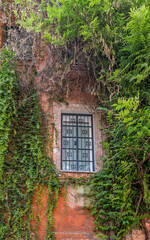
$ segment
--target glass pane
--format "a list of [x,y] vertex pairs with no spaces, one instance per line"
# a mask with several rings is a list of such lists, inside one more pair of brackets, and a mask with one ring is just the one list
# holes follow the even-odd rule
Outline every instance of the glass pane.
[[70,125],[76,125],[76,116],[72,115],[70,115],[69,118]]
[[78,141],[78,148],[81,149],[92,149],[92,139],[87,139],[79,138]]
[[69,172],[69,170],[73,171],[77,171],[77,163],[74,161],[62,161],[62,170],[68,170]]
[[89,137],[92,138],[92,131],[91,126],[90,128],[88,127],[81,126],[83,127],[78,127],[78,137],[87,138]]
[[75,162],[70,162],[70,170],[73,171],[77,171],[77,162],[73,161]]
[[92,161],[92,150],[79,150],[78,157],[79,161]]
[[77,147],[77,143],[76,138],[64,138],[63,136],[62,143],[62,148],[71,148],[76,149]]
[[69,170],[69,161],[62,161],[62,170]]
[[81,115],[83,116],[78,116],[78,126],[91,126],[91,116],[85,116]]
[[76,137],[76,127],[63,126],[62,129],[62,136],[65,137],[65,136],[68,137]]
[[90,162],[79,162],[79,171],[91,171],[90,164]]
[[63,149],[62,152],[62,160],[77,160],[77,151],[76,150],[68,149]]
[[76,126],[76,116],[72,115],[63,115],[63,119],[62,124],[65,125],[71,125],[69,126],[73,125],[71,126]]

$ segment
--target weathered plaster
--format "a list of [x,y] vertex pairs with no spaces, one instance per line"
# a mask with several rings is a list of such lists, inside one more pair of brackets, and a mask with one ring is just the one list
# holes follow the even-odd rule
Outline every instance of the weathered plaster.
[[62,193],[59,197],[57,207],[54,211],[55,221],[54,223],[55,227],[56,239],[67,240],[65,239],[72,240],[76,239],[79,240],[85,239],[88,240],[92,240],[97,239],[94,235],[93,228],[94,230],[93,222],[93,218],[88,211],[85,214],[84,208],[83,189],[82,187],[74,188],[72,186],[68,186],[68,193],[65,199],[66,192],[65,188],[62,188]]

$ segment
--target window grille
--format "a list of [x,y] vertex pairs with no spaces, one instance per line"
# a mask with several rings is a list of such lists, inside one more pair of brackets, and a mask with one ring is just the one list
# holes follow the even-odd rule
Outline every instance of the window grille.
[[92,115],[70,114],[62,114],[61,129],[61,169],[65,171],[87,171],[89,172],[94,171],[94,154],[93,133],[93,122]]

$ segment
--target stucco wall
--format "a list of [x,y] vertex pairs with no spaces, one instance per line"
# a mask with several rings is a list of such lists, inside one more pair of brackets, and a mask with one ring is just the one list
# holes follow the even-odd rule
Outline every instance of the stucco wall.
[[[82,93],[75,89],[71,94],[71,95],[67,97],[63,103],[57,102],[53,102],[49,101],[49,95],[43,92],[40,97],[40,101],[43,112],[47,115],[49,134],[51,139],[53,139],[53,159],[57,169],[60,170],[61,162],[61,113],[88,114],[93,114],[94,138],[94,147],[95,161],[96,171],[102,169],[102,162],[98,160],[103,154],[103,150],[101,142],[103,138],[103,134],[99,127],[102,126],[101,115],[97,108],[97,102],[95,98],[88,94]],[[65,192],[65,188],[61,188],[61,193],[59,197],[57,207],[54,211],[54,222],[56,235],[56,239],[67,240],[75,239],[79,240],[84,239],[88,240],[92,239],[96,239],[94,233],[93,218],[91,217],[89,212],[85,212],[84,207],[84,199],[83,195],[84,191],[83,187],[77,188],[73,188],[72,186],[68,186],[68,191],[66,196]],[[40,240],[44,240],[44,237],[46,233],[46,212],[47,204],[46,206],[47,196],[47,189],[44,189],[45,193],[46,194],[42,193],[43,204],[43,208],[41,211],[42,215],[43,213],[41,225],[39,227],[39,232]],[[76,178],[81,177],[87,177],[91,173],[77,172],[66,172],[60,171],[60,179],[66,180],[66,178],[71,176]],[[36,214],[38,208],[36,204],[36,195],[35,198],[33,210]],[[54,127],[52,131],[51,124],[54,123]],[[49,148],[49,154],[51,154],[51,145]]]
[[[44,93],[41,96],[41,102],[42,108],[45,114],[50,114],[53,118],[48,117],[49,119],[49,132],[50,136],[53,140],[53,158],[56,168],[60,170],[61,162],[61,113],[89,114],[93,114],[94,136],[94,145],[95,159],[96,171],[101,170],[102,168],[102,162],[98,159],[105,154],[101,142],[104,138],[103,133],[99,127],[104,127],[103,117],[99,111],[97,111],[97,103],[95,98],[90,96],[87,94],[83,94],[79,92],[75,89],[75,90],[71,95],[66,98],[64,103],[56,102],[50,103],[48,94]],[[59,196],[57,207],[54,211],[54,221],[56,237],[56,240],[95,240],[97,239],[94,233],[94,219],[90,215],[90,213],[84,211],[84,206],[83,187],[75,188],[71,186],[68,186],[68,191],[66,196],[65,188],[61,188],[61,193]],[[47,203],[46,205],[47,197],[47,189],[45,189],[42,195],[43,203],[43,208],[41,211],[42,215],[41,224],[39,228],[39,239],[44,240],[46,232],[46,215]],[[123,239],[125,240],[145,240],[145,233],[141,230],[132,230],[130,234]],[[60,171],[60,180],[61,179],[65,180],[67,176],[76,178],[81,177],[87,177],[92,173],[76,172],[68,172]],[[54,130],[53,132],[50,124],[54,122],[57,133]],[[34,202],[34,210],[36,213],[37,209],[36,204]]]
[[[87,88],[83,93],[79,87],[75,87],[69,94],[65,99],[68,104],[56,102],[49,102],[49,98],[50,96],[46,93],[40,93],[40,100],[43,111],[46,115],[54,116],[53,118],[47,117],[49,124],[48,122],[50,140],[48,149],[49,153],[53,158],[57,168],[60,170],[61,156],[60,157],[61,143],[61,112],[74,113],[84,113],[93,114],[94,124],[94,145],[95,161],[96,171],[101,170],[103,165],[101,161],[99,161],[100,158],[104,153],[101,142],[104,138],[103,133],[99,127],[102,127],[104,123],[103,120],[103,116],[97,110],[97,99],[89,94]],[[82,240],[84,239],[89,240],[96,239],[96,238],[93,232],[94,227],[93,222],[93,218],[91,217],[89,211],[85,213],[84,208],[84,201],[83,192],[84,192],[82,187],[73,188],[72,186],[69,186],[67,196],[65,192],[65,188],[61,188],[61,193],[59,197],[57,207],[54,211],[54,222],[56,233],[56,240]],[[33,213],[35,216],[39,214],[41,218],[41,222],[38,229],[39,236],[39,240],[44,240],[46,233],[47,211],[47,204],[48,192],[47,187],[43,187],[41,194],[41,198],[43,204],[40,210],[37,201],[37,191],[34,197],[33,206]],[[134,230],[123,240],[145,240],[145,236],[142,230]],[[37,65],[39,74],[42,71],[48,61],[50,66],[53,65],[53,58],[48,58],[46,54],[39,60]],[[68,176],[72,176],[76,178],[90,175],[87,173],[70,172],[66,173],[61,172],[61,178],[65,178]],[[0,21],[0,49],[3,44],[3,37],[2,24]],[[55,123],[55,127],[58,134],[56,139],[55,131],[53,131],[51,127],[51,123]],[[37,88],[39,88],[43,83],[40,82],[41,79],[36,79]],[[36,223],[33,218],[33,221],[31,222],[33,229]],[[148,230],[150,230],[150,223],[147,223]],[[50,151],[53,147],[53,153]],[[37,240],[36,239],[33,234],[33,239]],[[52,141],[54,137],[53,144]],[[48,51],[48,48],[45,50]],[[1,18],[1,12],[0,15]]]

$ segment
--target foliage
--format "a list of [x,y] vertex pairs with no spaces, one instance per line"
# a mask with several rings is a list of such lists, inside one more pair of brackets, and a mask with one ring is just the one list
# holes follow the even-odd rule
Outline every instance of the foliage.
[[104,161],[104,169],[91,180],[91,191],[89,196],[91,201],[91,213],[95,216],[96,230],[98,234],[101,238],[108,238],[101,235],[102,232],[107,235],[111,239],[120,239],[128,233],[132,229],[142,225],[145,230],[147,240],[149,237],[145,224],[145,219],[149,216],[150,196],[149,182],[150,180],[150,150],[149,146],[150,132],[150,126],[149,89],[150,91],[149,82],[149,15],[150,11],[149,7],[149,3],[145,1],[145,5],[139,2],[137,7],[131,9],[127,23],[124,27],[124,40],[118,54],[120,63],[113,73],[113,77],[108,81],[116,81],[119,86],[119,98],[113,100],[110,105],[111,111],[108,111],[107,122],[107,129],[104,129],[107,137],[104,144],[107,154]]
[[150,108],[146,107],[137,111],[138,99],[118,99],[118,104],[115,104],[114,109],[116,113],[115,117],[109,112],[107,117],[108,129],[104,129],[108,137],[105,143],[105,147],[107,151],[107,154],[105,158],[103,170],[95,175],[91,180],[90,191],[89,195],[91,203],[91,212],[95,217],[96,229],[97,233],[102,232],[110,236],[110,239],[120,239],[128,233],[132,229],[140,225],[140,220],[141,222],[148,216],[145,214],[149,212],[150,200],[149,180],[150,174],[150,163],[148,160],[150,156],[149,137],[150,139]]
[[[149,34],[150,28],[150,5],[148,0],[129,1],[111,0],[72,0],[48,1],[14,0],[13,9],[18,23],[35,37],[39,34],[54,57],[56,64],[51,67],[46,66],[45,71],[48,75],[47,81],[51,85],[55,82],[55,89],[51,92],[61,89],[70,84],[67,75],[71,69],[84,69],[89,78],[91,94],[97,95],[100,101],[100,111],[110,109],[107,116],[106,139],[104,145],[107,153],[104,159],[104,169],[91,178],[88,183],[91,190],[89,195],[91,212],[95,217],[96,230],[101,239],[120,239],[128,233],[134,227],[141,226],[145,227],[145,220],[149,212],[150,197],[149,186],[150,176],[149,167],[150,151],[149,147],[150,127],[150,110],[149,106],[150,100],[149,96],[150,92],[149,72],[150,66],[149,56],[150,38]],[[55,203],[55,196],[53,200],[53,189],[57,199],[58,189],[58,182],[53,164],[43,151],[43,146],[41,126],[41,114],[38,103],[38,99],[34,91],[28,91],[23,94],[19,93],[19,98],[16,97],[15,92],[18,88],[16,84],[16,76],[12,68],[11,62],[7,62],[0,73],[2,81],[2,98],[1,102],[5,107],[5,90],[8,89],[8,98],[6,102],[7,109],[3,108],[2,117],[2,129],[6,134],[2,140],[3,147],[1,153],[1,167],[4,171],[2,184],[5,195],[2,200],[3,207],[8,213],[8,218],[3,218],[3,234],[10,237],[14,234],[15,238],[22,235],[28,239],[30,235],[31,204],[35,189],[38,184],[46,184],[49,189],[48,223],[53,227],[52,210]],[[19,206],[20,215],[25,216],[25,226],[19,217],[17,206]],[[15,228],[21,221],[21,231]],[[27,204],[23,206],[19,203],[25,199]],[[37,63],[34,56],[29,71],[33,66],[33,62]],[[52,239],[51,232],[47,234],[47,239]],[[22,170],[15,167],[22,165]],[[11,109],[9,116],[7,108]],[[13,82],[9,86],[7,81]],[[29,89],[33,89],[31,84]],[[13,154],[9,146],[13,149]],[[7,75],[11,76],[8,80]],[[57,75],[58,71],[61,77]],[[14,209],[14,215],[11,214]],[[9,229],[13,231],[8,233]],[[104,235],[100,236],[102,231]],[[21,105],[17,104],[21,101]]]
[[[1,151],[3,174],[0,184],[3,191],[3,195],[1,195],[0,213],[1,221],[0,233],[1,239],[31,239],[34,231],[38,240],[38,236],[36,232],[37,228],[33,229],[33,225],[31,228],[31,220],[33,220],[32,204],[34,199],[35,191],[39,191],[41,186],[48,186],[48,200],[50,204],[48,207],[48,226],[51,231],[51,237],[46,239],[53,239],[53,219],[52,210],[55,206],[58,195],[59,187],[59,183],[54,164],[52,160],[48,157],[46,152],[44,149],[45,144],[43,139],[42,122],[42,113],[40,108],[38,96],[35,89],[33,88],[32,84],[26,89],[22,90],[18,84],[15,72],[12,68],[12,54],[10,50],[5,50],[5,48],[1,54],[1,63],[3,67],[3,71],[1,71],[1,102],[3,107],[2,112],[2,121],[1,132],[7,135],[2,135],[6,140],[6,144],[4,141],[4,151]],[[35,222],[37,226],[40,221],[39,216],[36,217]],[[40,206],[40,195],[37,201]],[[48,230],[47,237],[49,232]]]
[[[148,79],[149,69],[149,5],[148,1],[131,1],[125,0],[121,1],[103,0],[99,1],[95,0],[87,0],[81,1],[75,0],[69,1],[67,0],[53,1],[48,2],[43,0],[38,5],[36,1],[24,0],[26,1],[15,0],[15,14],[19,24],[29,31],[40,33],[47,44],[50,43],[51,49],[55,49],[55,55],[58,55],[57,61],[57,65],[60,63],[58,70],[62,70],[60,89],[62,86],[62,81],[66,83],[67,73],[74,67],[80,69],[80,65],[88,74],[92,94],[97,95],[100,101],[104,105],[108,105],[106,101],[109,97],[111,100],[113,96],[120,93],[122,94],[125,88],[125,96],[137,95],[137,90],[142,88],[141,96],[148,101],[149,89],[147,92],[147,83],[149,87]],[[64,61],[67,66],[65,68]],[[56,75],[56,71],[53,73]],[[59,55],[58,50],[60,50]]]
[[150,105],[150,97],[149,99],[150,91],[149,75],[150,61],[149,51],[150,45],[150,38],[149,34],[150,26],[150,5],[143,5],[136,9],[136,8],[132,9],[130,13],[130,17],[126,27],[125,28],[126,33],[125,38],[124,44],[120,52],[120,58],[121,60],[120,67],[115,71],[114,80],[121,81],[122,92],[126,97],[131,96],[135,96],[139,93],[140,102],[144,105]]
[[12,126],[16,112],[15,96],[16,78],[14,69],[14,65],[12,62],[12,58],[15,56],[10,52],[8,52],[4,50],[2,55],[1,58],[0,79],[1,79],[0,84],[0,133],[1,137],[0,144],[0,180],[2,179],[3,169],[3,164],[8,147],[10,133],[12,129]]
[[[70,1],[66,0],[62,0],[58,2],[54,1],[47,2],[43,1],[39,4],[35,1],[28,0],[24,1],[16,0],[15,13],[18,20],[18,23],[29,31],[39,32],[48,45],[50,43],[51,50],[55,49],[54,55],[58,56],[57,61],[57,66],[60,62],[59,70],[65,68],[60,80],[66,83],[67,73],[72,69],[77,68],[85,71],[89,78],[90,87],[92,94],[99,96],[100,101],[108,100],[108,97],[112,94],[114,94],[118,87],[115,81],[106,81],[106,79],[112,75],[112,73],[118,62],[118,51],[123,40],[124,34],[123,27],[126,23],[127,19],[126,16],[133,3],[127,0],[121,1],[103,0],[99,1],[95,0],[86,0],[82,1],[74,0]],[[62,87],[62,82],[61,82],[60,87]],[[64,66],[64,61],[66,66]]]

